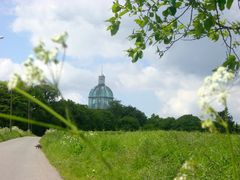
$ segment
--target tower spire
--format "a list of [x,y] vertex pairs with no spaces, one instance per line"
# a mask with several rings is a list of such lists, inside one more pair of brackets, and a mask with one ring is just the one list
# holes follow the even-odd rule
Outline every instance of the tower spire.
[[105,84],[105,76],[103,74],[103,65],[101,65],[101,75],[99,77],[98,84]]

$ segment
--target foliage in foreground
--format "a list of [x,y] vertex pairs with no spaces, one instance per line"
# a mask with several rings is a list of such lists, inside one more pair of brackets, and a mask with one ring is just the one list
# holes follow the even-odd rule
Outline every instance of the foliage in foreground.
[[240,45],[239,39],[240,31],[240,21],[232,15],[239,13],[240,5],[239,1],[235,0],[206,0],[202,1],[194,0],[166,0],[162,1],[148,0],[123,0],[125,1],[113,0],[112,11],[113,15],[107,21],[109,24],[108,29],[111,33],[111,35],[115,35],[118,31],[121,23],[128,21],[128,24],[132,22],[132,23],[136,24],[130,27],[132,33],[129,34],[129,40],[134,42],[133,47],[129,48],[127,51],[128,56],[132,59],[132,62],[136,62],[143,57],[143,53],[148,46],[156,46],[156,51],[160,57],[180,40],[198,40],[204,38],[206,38],[214,42],[221,40],[225,44],[227,57],[223,65],[224,66],[232,70],[237,71],[239,67],[240,58],[238,49]]
[[[222,134],[196,133],[179,132],[171,131],[166,132],[162,131],[114,132],[85,132],[86,136],[103,156],[111,164],[112,170],[108,170],[92,151],[90,147],[84,143],[80,137],[72,134],[59,131],[55,131],[46,134],[41,140],[43,150],[50,161],[59,171],[62,177],[69,180],[80,179],[172,179],[176,177],[181,177],[186,176],[190,179],[233,179],[229,144],[226,141],[227,135]],[[235,135],[231,135],[234,149],[235,158],[236,162],[240,162],[240,145],[239,136]],[[238,163],[238,170],[240,167]]]
[[10,129],[6,127],[4,128],[0,128],[0,142],[12,139],[19,137],[21,137],[25,136],[30,135],[30,133],[25,131],[23,131],[15,126],[13,128],[12,126],[12,131],[10,131]]

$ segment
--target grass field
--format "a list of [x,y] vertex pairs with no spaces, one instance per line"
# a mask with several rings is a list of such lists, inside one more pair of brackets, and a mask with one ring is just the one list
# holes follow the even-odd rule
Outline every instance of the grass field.
[[27,132],[23,131],[16,127],[13,127],[11,132],[10,129],[6,127],[4,128],[0,128],[0,142],[12,139],[19,137],[24,137],[22,136],[31,135]]
[[[48,133],[41,139],[43,150],[50,161],[59,171],[62,177],[67,180],[88,179],[173,179],[176,177],[189,177],[186,179],[195,179],[228,180],[233,179],[231,155],[227,136],[222,134],[176,132],[172,131],[154,131],[148,132],[144,131],[132,132],[85,132],[85,134],[91,142],[111,165],[112,170],[109,170],[90,148],[83,142],[79,136],[69,134],[64,132],[57,131]],[[240,137],[237,135],[231,135],[234,148],[235,160],[238,164],[238,169],[240,169]]]

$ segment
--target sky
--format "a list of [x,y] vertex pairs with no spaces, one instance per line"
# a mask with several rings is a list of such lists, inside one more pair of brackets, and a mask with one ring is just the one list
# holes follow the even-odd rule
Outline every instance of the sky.
[[[0,80],[8,80],[10,75],[21,68],[23,62],[29,55],[33,54],[32,49],[40,40],[48,42],[51,36],[67,31],[69,36],[66,62],[63,69],[60,84],[60,88],[65,98],[70,99],[78,103],[87,104],[89,91],[97,84],[98,77],[101,73],[101,66],[103,66],[103,72],[106,77],[106,85],[112,89],[115,99],[120,101],[125,105],[132,105],[142,111],[148,116],[154,113],[162,117],[179,117],[185,114],[202,115],[198,106],[197,91],[202,84],[204,77],[211,74],[212,70],[223,62],[225,58],[225,48],[222,42],[213,43],[206,39],[195,41],[182,41],[178,43],[165,54],[161,59],[156,55],[154,47],[149,47],[145,53],[144,58],[133,64],[124,51],[132,45],[127,38],[134,26],[129,19],[125,19],[118,34],[113,38],[107,30],[107,24],[105,20],[112,16],[111,11],[112,0],[98,0],[94,1],[86,0],[71,0],[67,1],[51,0],[42,0],[41,2],[36,0],[2,0],[0,6],[0,20],[1,24],[0,35],[5,37],[0,42]],[[237,122],[239,118],[240,106],[240,100],[234,97],[239,96],[239,90],[237,87],[229,100],[229,110]],[[231,17],[239,18],[239,14],[232,12]]]

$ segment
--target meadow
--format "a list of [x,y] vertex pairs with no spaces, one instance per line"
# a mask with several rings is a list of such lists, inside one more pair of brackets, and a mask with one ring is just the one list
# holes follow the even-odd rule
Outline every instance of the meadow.
[[[227,135],[195,132],[159,131],[114,132],[94,132],[90,131],[84,133],[87,138],[102,155],[111,166],[111,170],[107,167],[91,148],[77,135],[74,135],[68,132],[56,131],[52,131],[43,136],[41,142],[44,152],[49,160],[57,169],[65,180],[90,179],[167,179],[209,179],[214,180],[229,179],[233,179],[233,169],[231,157],[231,150]],[[231,135],[236,164],[240,170],[240,139],[239,135]]]
[[14,127],[13,125],[12,130],[11,132],[10,129],[6,127],[4,128],[0,128],[0,142],[16,138],[25,136],[30,135],[30,133],[22,130],[15,126]]

